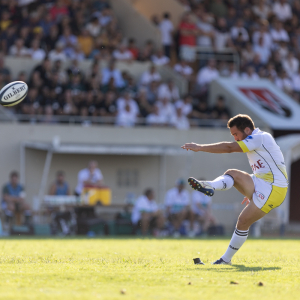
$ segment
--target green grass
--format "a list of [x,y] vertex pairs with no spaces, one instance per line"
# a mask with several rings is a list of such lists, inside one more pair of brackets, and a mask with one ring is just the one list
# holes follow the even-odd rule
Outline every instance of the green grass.
[[[257,300],[300,299],[300,240],[277,239],[261,240],[248,240],[233,260],[234,266],[212,266],[210,263],[221,256],[227,247],[229,239],[171,240],[140,239],[0,239],[0,299],[128,299],[132,300],[169,299],[175,300],[196,299],[253,299]],[[193,265],[192,257],[200,257],[206,264],[205,266]],[[264,286],[258,286],[258,282],[262,282]],[[125,294],[121,294],[120,290],[126,290]],[[229,283],[235,280],[236,286]]]

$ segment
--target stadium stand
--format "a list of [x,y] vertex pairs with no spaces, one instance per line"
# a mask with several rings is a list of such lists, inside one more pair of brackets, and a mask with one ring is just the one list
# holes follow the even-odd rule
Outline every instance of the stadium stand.
[[[39,121],[49,123],[65,122],[70,117],[79,116],[83,119],[111,117],[110,121],[102,121],[125,127],[140,124],[167,126],[185,129],[197,124],[197,117],[191,120],[192,114],[186,115],[181,113],[178,100],[171,97],[168,91],[162,92],[168,84],[159,76],[145,82],[134,77],[128,72],[124,72],[115,67],[115,62],[129,63],[135,61],[148,62],[158,66],[165,65],[174,66],[174,72],[188,80],[193,108],[197,111],[199,102],[207,102],[208,92],[207,83],[220,76],[229,77],[234,76],[238,77],[240,72],[245,79],[250,71],[252,78],[264,77],[272,79],[275,83],[299,100],[298,92],[291,87],[298,78],[298,60],[291,50],[286,53],[286,60],[282,56],[284,51],[275,42],[280,26],[289,24],[288,35],[290,42],[295,32],[293,22],[287,23],[289,19],[283,23],[277,20],[269,33],[268,21],[259,19],[255,14],[260,8],[250,10],[249,21],[244,28],[238,13],[233,11],[240,5],[227,2],[225,6],[216,1],[210,6],[208,1],[182,1],[187,11],[182,18],[191,24],[193,32],[190,37],[180,29],[186,21],[181,22],[177,31],[172,24],[172,16],[166,12],[156,17],[158,30],[162,36],[163,51],[150,40],[142,47],[137,47],[135,39],[123,35],[109,0],[85,1],[76,2],[59,0],[53,1],[1,2],[0,40],[1,50],[0,64],[1,72],[1,86],[14,79],[23,80],[29,83],[29,91],[27,99],[13,113],[25,115],[22,120]],[[30,58],[41,63],[27,77],[21,65],[18,78],[11,78],[9,67],[4,67],[5,56]],[[234,63],[223,58],[219,60],[219,55],[229,48],[241,57],[240,67]],[[262,51],[262,33],[265,29],[270,51]],[[86,60],[93,61],[87,73],[82,70],[79,63]],[[235,16],[231,25],[223,17],[224,9]],[[130,91],[130,104],[124,106],[119,104]],[[160,116],[159,121],[149,121],[156,113]],[[279,56],[277,65],[268,58]],[[208,119],[221,119],[214,114],[208,114]],[[80,122],[84,125],[91,125],[93,119]],[[168,112],[167,117],[164,102],[168,102]],[[70,67],[64,68],[66,61],[70,61]],[[103,67],[103,61],[109,64],[108,68]],[[196,63],[190,62],[194,55]],[[204,76],[206,81],[204,85],[201,80]],[[238,36],[241,31],[244,37]],[[180,93],[179,98],[186,96]],[[244,46],[249,40],[253,41]]]

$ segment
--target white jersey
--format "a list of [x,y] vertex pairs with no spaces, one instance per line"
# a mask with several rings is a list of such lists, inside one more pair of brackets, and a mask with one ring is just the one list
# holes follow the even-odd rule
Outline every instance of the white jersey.
[[140,219],[143,212],[150,213],[156,212],[158,209],[157,203],[153,200],[149,200],[146,195],[141,195],[136,201],[134,207],[132,211],[132,215],[131,217],[132,223],[137,224]]
[[237,141],[244,153],[247,153],[248,159],[251,167],[255,176],[263,180],[271,185],[274,185],[280,187],[288,187],[288,181],[285,163],[284,158],[279,146],[276,143],[272,135],[266,132],[260,130],[257,127],[247,138],[242,141]]

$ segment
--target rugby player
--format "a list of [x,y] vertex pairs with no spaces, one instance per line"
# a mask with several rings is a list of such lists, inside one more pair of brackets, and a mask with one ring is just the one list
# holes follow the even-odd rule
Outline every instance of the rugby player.
[[199,151],[213,153],[227,153],[242,152],[247,153],[248,159],[253,172],[251,175],[243,171],[232,169],[228,170],[221,176],[212,181],[199,181],[192,177],[187,180],[192,188],[210,196],[214,194],[215,190],[228,190],[234,186],[244,197],[242,204],[247,204],[241,213],[238,218],[237,224],[228,248],[222,257],[212,264],[231,264],[232,257],[241,247],[247,239],[250,226],[263,217],[273,209],[282,204],[285,198],[288,187],[288,181],[283,154],[271,134],[260,130],[256,128],[252,119],[247,115],[239,114],[229,120],[227,126],[236,142],[223,142],[212,144],[205,144],[187,143],[180,148],[197,152]]

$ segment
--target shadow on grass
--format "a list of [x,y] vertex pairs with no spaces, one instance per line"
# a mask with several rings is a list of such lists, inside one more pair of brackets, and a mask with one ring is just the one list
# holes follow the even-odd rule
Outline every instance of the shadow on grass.
[[[233,265],[231,266],[221,266],[221,268],[216,267],[218,266],[210,267],[206,268],[204,267],[206,271],[223,272],[233,271],[236,272],[252,272],[271,271],[280,270],[283,268],[279,267],[253,267],[242,265]],[[187,270],[191,270],[195,271],[195,269],[190,268]]]

